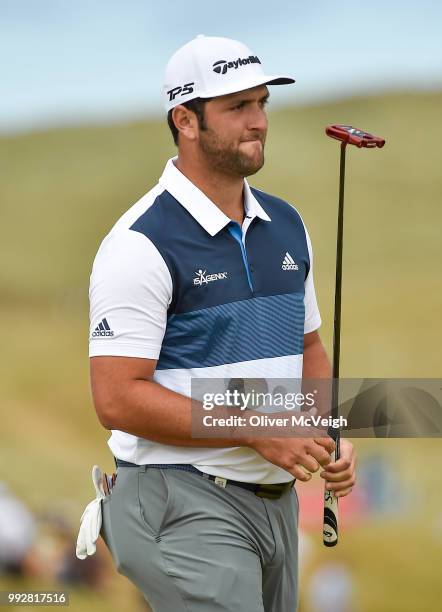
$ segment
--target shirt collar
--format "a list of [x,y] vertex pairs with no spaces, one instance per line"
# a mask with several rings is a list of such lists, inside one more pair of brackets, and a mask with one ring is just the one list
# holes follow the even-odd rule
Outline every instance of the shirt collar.
[[245,211],[247,216],[252,218],[257,217],[265,221],[271,221],[271,219],[261,206],[253,194],[248,183],[246,179],[244,179],[244,191],[245,199],[244,197]]
[[[159,184],[167,190],[195,219],[211,236],[215,235],[232,220],[226,215],[197,187],[185,176],[177,169],[174,163],[177,159],[177,156],[168,160],[162,175],[159,180]],[[253,195],[247,182],[244,178],[244,202],[246,215],[251,218],[258,217],[263,220],[267,221],[271,221],[270,217],[266,213]]]

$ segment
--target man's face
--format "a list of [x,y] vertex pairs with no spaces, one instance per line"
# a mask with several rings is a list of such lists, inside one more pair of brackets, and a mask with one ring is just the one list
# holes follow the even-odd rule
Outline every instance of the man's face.
[[225,173],[237,176],[245,177],[256,173],[264,165],[264,147],[267,130],[267,120],[266,113],[264,108],[269,96],[267,87],[264,85],[239,92],[218,97],[206,103],[204,111],[204,124],[203,129],[199,129],[199,145],[210,166]]

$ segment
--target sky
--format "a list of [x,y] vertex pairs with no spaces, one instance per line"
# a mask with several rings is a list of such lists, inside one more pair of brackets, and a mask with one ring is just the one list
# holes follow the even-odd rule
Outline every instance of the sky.
[[297,0],[273,2],[258,0],[187,0],[0,0],[0,134],[55,126],[110,122],[164,114],[160,94],[165,65],[175,50],[198,34],[225,36],[241,40],[260,58],[267,73],[294,75],[296,85],[272,88],[272,104],[302,104],[388,90],[442,89],[442,3],[434,0]]

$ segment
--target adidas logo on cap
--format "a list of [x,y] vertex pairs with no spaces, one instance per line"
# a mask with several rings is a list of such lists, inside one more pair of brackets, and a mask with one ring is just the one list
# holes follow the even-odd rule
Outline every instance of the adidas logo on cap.
[[297,270],[300,268],[299,267],[295,262],[292,257],[287,251],[286,253],[282,263],[282,270]]
[[107,337],[114,336],[114,333],[110,328],[106,318],[103,318],[92,334],[92,337]]

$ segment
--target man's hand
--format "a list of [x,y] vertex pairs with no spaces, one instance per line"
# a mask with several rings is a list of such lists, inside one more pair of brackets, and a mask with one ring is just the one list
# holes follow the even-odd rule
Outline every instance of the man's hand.
[[336,497],[342,497],[347,495],[351,492],[356,480],[355,472],[356,466],[356,453],[352,443],[345,439],[341,439],[340,444],[340,459],[327,465],[325,470],[320,473],[320,476],[326,480],[326,489],[333,491]]
[[263,458],[289,472],[298,480],[306,482],[310,480],[312,473],[318,471],[320,466],[325,467],[331,465],[331,454],[335,449],[335,442],[329,437],[323,438],[257,438],[251,440],[247,445],[259,453]]

